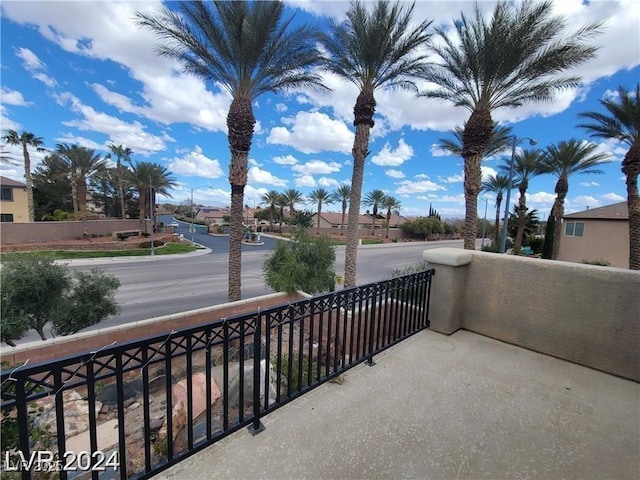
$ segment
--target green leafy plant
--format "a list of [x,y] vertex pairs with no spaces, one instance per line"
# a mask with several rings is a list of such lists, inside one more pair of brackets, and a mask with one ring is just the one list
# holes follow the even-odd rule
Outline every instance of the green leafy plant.
[[599,259],[587,260],[581,260],[581,263],[586,264],[600,266],[611,266],[611,262],[603,258],[597,258]]

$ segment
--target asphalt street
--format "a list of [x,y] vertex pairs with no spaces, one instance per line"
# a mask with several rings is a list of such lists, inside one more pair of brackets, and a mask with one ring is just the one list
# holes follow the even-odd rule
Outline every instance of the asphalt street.
[[[109,327],[165,315],[221,304],[227,302],[228,252],[228,237],[207,235],[205,227],[199,227],[194,233],[194,241],[210,249],[184,255],[147,257],[130,257],[126,259],[108,259],[74,260],[69,262],[69,269],[88,271],[95,266],[116,277],[122,282],[115,299],[121,306],[120,316],[109,318],[86,330]],[[358,284],[373,282],[383,278],[395,269],[420,263],[423,250],[445,246],[462,248],[462,241],[423,242],[361,246],[358,250]],[[262,268],[265,260],[276,243],[276,239],[260,236],[265,245],[257,246],[243,245],[242,262],[242,298],[249,298],[273,292],[264,283]],[[344,271],[344,246],[337,246],[335,272],[342,276]],[[181,223],[177,232],[190,240],[189,224]],[[37,334],[31,332],[18,343],[39,340]],[[171,217],[162,220],[171,224]]]

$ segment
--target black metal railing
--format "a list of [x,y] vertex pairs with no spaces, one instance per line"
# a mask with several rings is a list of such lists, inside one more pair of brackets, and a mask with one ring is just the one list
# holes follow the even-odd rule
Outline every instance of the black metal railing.
[[[335,292],[276,307],[223,319],[210,323],[120,345],[106,345],[98,350],[37,365],[24,365],[1,373],[3,425],[3,475],[13,474],[22,478],[148,478],[201,449],[246,426],[255,434],[262,429],[261,418],[290,401],[365,361],[372,365],[374,355],[429,326],[428,313],[433,269]],[[51,477],[41,470],[60,470]]]

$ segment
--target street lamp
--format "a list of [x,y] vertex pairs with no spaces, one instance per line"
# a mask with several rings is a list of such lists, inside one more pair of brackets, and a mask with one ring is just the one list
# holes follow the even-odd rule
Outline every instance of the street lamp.
[[509,215],[510,201],[510,196],[512,188],[515,154],[516,148],[519,143],[524,140],[529,140],[529,144],[532,146],[538,144],[535,139],[528,137],[519,138],[516,135],[512,136],[512,145],[511,158],[509,164],[509,172],[507,188],[507,192],[505,210],[501,235],[500,249],[500,253],[505,253],[506,249],[507,228]]
[[151,256],[155,256],[154,241],[154,229],[153,206],[153,194],[152,179],[150,175],[149,182],[149,206],[151,229],[150,227],[151,251]]

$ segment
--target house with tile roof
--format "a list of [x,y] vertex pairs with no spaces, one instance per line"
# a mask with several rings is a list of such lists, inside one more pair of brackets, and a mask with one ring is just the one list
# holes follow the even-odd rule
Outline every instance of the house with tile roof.
[[573,262],[600,260],[607,260],[613,267],[629,268],[629,219],[627,202],[621,202],[615,204],[569,214],[564,217],[558,260]]

